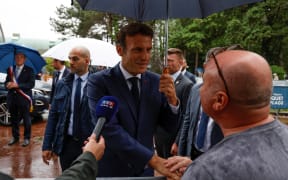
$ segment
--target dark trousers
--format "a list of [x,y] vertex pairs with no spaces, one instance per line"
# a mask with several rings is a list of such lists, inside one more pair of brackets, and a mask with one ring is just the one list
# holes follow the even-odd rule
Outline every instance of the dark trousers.
[[10,98],[9,103],[7,102],[8,107],[11,117],[12,130],[12,134],[14,138],[19,139],[19,124],[23,118],[24,132],[24,138],[26,139],[30,139],[31,135],[31,119],[29,109],[30,111],[30,105],[29,101],[20,95],[18,94],[13,94],[15,95],[8,97]]
[[66,169],[70,167],[72,163],[78,156],[82,154],[82,147],[84,146],[84,142],[85,141],[76,139],[71,136],[67,135],[64,140],[63,147],[61,154],[59,155],[60,159],[61,169],[62,167],[62,172]]
[[162,128],[163,127],[158,127],[157,129],[154,137],[157,154],[161,157],[166,159],[167,158],[172,156],[171,152],[170,154],[171,148],[175,140],[176,135],[174,134],[169,133]]

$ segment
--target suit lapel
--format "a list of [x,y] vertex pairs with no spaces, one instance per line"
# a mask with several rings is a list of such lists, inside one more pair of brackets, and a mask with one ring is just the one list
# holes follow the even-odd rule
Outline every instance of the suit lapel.
[[144,104],[149,102],[147,102],[147,99],[151,99],[148,96],[152,95],[146,92],[152,92],[151,87],[151,82],[149,78],[145,73],[141,75],[141,89],[140,98],[139,113],[139,117],[143,117],[144,116],[140,113],[143,112],[143,108],[141,107],[148,107]]
[[181,82],[182,78],[182,74],[179,74],[174,82],[175,86],[178,86]]
[[[112,73],[106,74],[105,78],[108,80],[105,80],[106,86],[106,87],[111,88],[108,90],[114,93],[112,94],[118,95],[116,96],[120,98],[121,103],[124,103],[124,101],[129,108],[130,112],[131,111],[136,123],[137,117],[137,111],[135,107],[133,98],[131,94],[126,81],[120,69],[119,64],[110,71]],[[141,105],[141,99],[140,101],[140,107]]]

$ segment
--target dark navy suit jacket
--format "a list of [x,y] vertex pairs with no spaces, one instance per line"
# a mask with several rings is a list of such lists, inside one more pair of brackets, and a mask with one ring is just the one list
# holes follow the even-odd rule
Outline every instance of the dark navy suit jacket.
[[95,122],[97,121],[97,116],[95,110],[96,105],[98,101],[102,96],[111,95],[117,97],[119,100],[119,109],[115,117],[106,124],[102,132],[105,139],[106,149],[103,157],[99,162],[99,172],[98,176],[111,177],[153,176],[153,171],[147,167],[148,162],[154,153],[153,142],[153,136],[157,125],[161,126],[171,133],[175,132],[178,121],[178,114],[173,114],[167,101],[164,95],[159,92],[159,75],[151,72],[146,72],[141,75],[141,88],[139,117],[137,117],[137,113],[133,102],[133,98],[123,75],[118,64],[114,67],[110,69],[98,72],[90,76],[88,82],[88,91],[89,105],[92,117]]
[[[74,74],[70,73],[64,78],[58,81],[56,86],[54,99],[53,100],[51,106],[45,131],[43,144],[42,146],[42,150],[51,150],[58,155],[60,154],[63,148],[63,143],[65,143],[64,138],[67,134],[67,130],[70,117],[71,110],[71,102],[72,90],[74,78]],[[83,95],[81,99],[80,108],[80,113],[81,111],[80,118],[81,122],[79,127],[81,135],[80,140],[84,142],[91,134],[93,130],[94,125],[91,120],[90,112],[88,106],[88,99],[86,95],[87,93],[87,83],[83,90]],[[77,148],[82,148],[80,147],[74,147]]]

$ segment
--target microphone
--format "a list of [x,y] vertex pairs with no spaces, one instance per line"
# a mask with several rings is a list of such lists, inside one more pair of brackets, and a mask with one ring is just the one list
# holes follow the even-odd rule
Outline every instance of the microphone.
[[100,135],[104,126],[104,124],[112,119],[115,115],[118,109],[118,100],[116,97],[112,96],[103,96],[98,102],[96,108],[97,122],[93,132],[96,136],[96,141],[99,141]]

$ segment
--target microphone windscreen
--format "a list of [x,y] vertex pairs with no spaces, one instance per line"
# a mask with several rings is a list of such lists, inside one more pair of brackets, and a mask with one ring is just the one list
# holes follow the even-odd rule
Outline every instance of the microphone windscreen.
[[96,108],[96,114],[97,118],[104,117],[106,118],[106,121],[109,121],[116,113],[118,109],[118,99],[114,96],[103,96],[98,102]]

